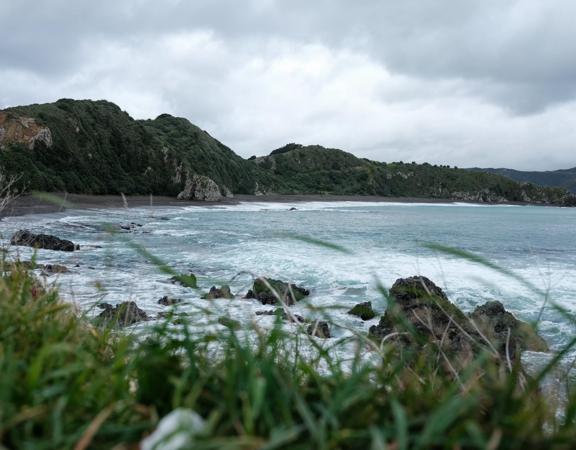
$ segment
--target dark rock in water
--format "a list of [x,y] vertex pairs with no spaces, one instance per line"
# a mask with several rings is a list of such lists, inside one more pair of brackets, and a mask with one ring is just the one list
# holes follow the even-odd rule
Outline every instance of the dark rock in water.
[[54,236],[43,234],[35,234],[25,230],[20,230],[13,235],[10,241],[11,245],[23,246],[27,246],[42,249],[71,252],[75,250],[79,250],[79,246],[68,240],[61,239]]
[[222,298],[229,299],[233,299],[234,297],[228,285],[223,285],[220,289],[216,288],[216,286],[212,286],[207,294],[205,294],[201,297],[204,299],[208,299],[209,300]]
[[237,330],[241,328],[241,323],[236,320],[232,319],[228,317],[223,316],[218,319],[218,323],[232,330]]
[[197,288],[197,281],[196,277],[191,271],[188,275],[184,274],[176,275],[170,278],[170,281],[175,284],[179,284],[185,287],[196,288]]
[[348,311],[348,314],[354,315],[359,317],[365,321],[372,319],[376,316],[375,312],[373,311],[371,302],[363,302],[365,303],[360,303],[356,305]]
[[280,317],[283,320],[288,321],[294,323],[306,323],[307,321],[305,318],[297,314],[290,314],[286,312],[283,308],[278,308],[274,310],[268,310],[258,311],[254,314],[261,316],[262,315],[267,315]]
[[288,210],[291,211],[295,211],[298,209],[294,207],[292,207]]
[[147,314],[138,307],[136,303],[132,301],[122,302],[114,307],[107,303],[102,303],[97,306],[104,310],[97,316],[96,321],[103,325],[107,324],[117,326],[128,326],[142,321],[146,321],[149,319]]
[[57,274],[68,273],[69,271],[67,267],[62,265],[56,264],[45,264],[38,266],[45,272],[51,274]]
[[30,261],[18,261],[14,263],[14,267],[19,267],[28,270],[33,270],[37,269],[41,270],[46,274],[55,274],[68,273],[69,271],[67,267],[62,265],[56,264],[38,264],[34,262]]
[[253,298],[258,300],[263,304],[268,304],[272,305],[283,302],[287,305],[292,305],[301,300],[310,294],[309,290],[300,287],[293,284],[269,278],[257,278],[254,282],[251,291],[250,289],[244,298]]
[[127,231],[131,231],[135,230],[135,229],[143,226],[143,225],[138,223],[132,222],[124,224],[122,224],[118,225],[121,230]]
[[539,336],[530,324],[519,320],[511,313],[506,311],[502,303],[498,301],[490,301],[476,308],[470,315],[470,319],[477,325],[481,332],[492,344],[501,355],[505,356],[508,350],[510,358],[514,358],[525,350],[544,352],[548,351],[548,346],[544,340]]
[[327,322],[323,321],[316,321],[308,326],[307,331],[308,334],[317,337],[326,339],[331,337],[329,326]]
[[372,326],[369,331],[370,336],[380,340],[387,336],[394,336],[388,341],[402,346],[406,345],[416,348],[422,348],[431,343],[451,357],[458,367],[462,367],[468,362],[472,360],[477,350],[483,347],[481,336],[477,332],[464,314],[454,305],[450,302],[442,290],[426,277],[417,276],[404,279],[398,279],[390,290],[391,301],[387,308],[378,325]]
[[164,306],[171,306],[182,302],[182,300],[181,299],[169,298],[168,296],[164,296],[158,300],[157,303]]
[[[449,356],[453,367],[462,368],[482,351],[489,351],[495,356],[493,349],[496,349],[501,361],[511,358],[519,357],[520,351],[526,349],[541,350],[547,348],[544,341],[526,324],[514,318],[512,314],[508,313],[500,302],[490,302],[476,309],[469,318],[458,308],[450,302],[442,290],[427,278],[418,276],[397,280],[390,290],[390,302],[378,325],[370,327],[369,333],[371,337],[380,340],[387,337],[389,342],[404,347],[409,346],[417,349],[432,348]],[[507,338],[510,329],[510,353],[506,355],[506,342]]]

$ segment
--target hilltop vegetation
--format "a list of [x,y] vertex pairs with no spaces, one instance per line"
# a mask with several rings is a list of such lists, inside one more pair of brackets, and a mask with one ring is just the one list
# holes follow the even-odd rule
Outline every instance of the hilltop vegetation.
[[568,198],[566,190],[558,188],[545,188],[518,182],[496,175],[427,164],[385,163],[362,159],[341,150],[291,144],[276,150],[267,156],[244,159],[186,119],[163,114],[153,120],[135,120],[111,102],[62,99],[54,103],[10,108],[0,112],[0,165],[7,174],[22,174],[21,187],[29,190],[56,191],[84,194],[148,194],[174,196],[180,195],[190,199],[211,199],[232,194],[256,194],[260,193],[301,194],[374,195],[401,197],[435,198],[489,202],[507,201],[564,204]]
[[[51,104],[33,105],[8,109],[4,111],[8,117],[22,117],[33,118],[39,127],[48,127],[51,137],[48,141],[5,141],[0,156],[0,163],[10,173],[22,172],[28,189],[47,191],[67,191],[73,193],[102,194],[153,194],[175,196],[184,188],[187,177],[197,173],[208,176],[222,187],[238,193],[252,193],[260,175],[265,179],[267,174],[259,174],[256,168],[202,130],[183,119],[164,114],[153,120],[140,121],[133,119],[116,105],[106,101],[76,101],[64,99]],[[14,129],[13,135],[18,136],[17,128],[21,127],[16,120],[7,120],[4,125],[5,129]]]
[[489,168],[481,169],[477,168],[469,169],[475,171],[480,171],[500,175],[516,181],[533,183],[544,186],[565,188],[571,192],[576,194],[576,167],[570,169],[547,171],[522,171],[504,168],[497,168],[499,169]]
[[259,166],[271,172],[285,182],[284,193],[297,193],[306,194],[319,193],[345,195],[352,194],[404,197],[437,198],[491,202],[510,201],[525,202],[562,203],[568,194],[562,189],[545,188],[530,184],[522,184],[497,175],[435,165],[397,162],[393,163],[383,163],[360,158],[338,149],[329,149],[319,146],[304,146],[296,144],[290,144],[272,152],[269,156],[253,158],[253,161]]

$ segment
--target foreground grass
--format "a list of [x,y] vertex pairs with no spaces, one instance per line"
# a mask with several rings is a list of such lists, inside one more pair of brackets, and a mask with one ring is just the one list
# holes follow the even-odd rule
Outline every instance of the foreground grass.
[[[454,378],[445,371],[434,350],[400,355],[385,348],[380,352],[360,340],[358,346],[358,360],[346,371],[320,347],[313,358],[303,358],[279,326],[271,331],[253,330],[257,343],[247,343],[232,331],[212,336],[190,336],[184,324],[175,329],[167,324],[158,325],[144,341],[125,334],[94,327],[68,304],[61,303],[57,292],[41,285],[23,269],[8,266],[0,279],[0,449],[131,449],[155,429],[160,419],[178,406],[192,410],[206,420],[206,426],[190,448],[207,449],[255,449],[259,448],[320,449],[496,448],[572,448],[576,438],[576,397],[573,389],[558,414],[558,403],[540,393],[537,383],[525,383],[518,362],[511,372],[504,370],[485,354]],[[380,363],[375,365],[361,364],[361,356],[368,351],[378,352]]]

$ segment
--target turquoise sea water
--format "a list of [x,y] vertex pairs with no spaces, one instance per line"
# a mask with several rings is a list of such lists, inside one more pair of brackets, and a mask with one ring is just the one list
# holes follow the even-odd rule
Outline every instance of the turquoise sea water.
[[[234,292],[243,295],[249,287],[253,276],[264,275],[298,283],[312,290],[309,305],[329,307],[333,318],[342,328],[334,327],[335,338],[346,336],[348,328],[364,330],[377,321],[364,322],[345,313],[348,308],[361,301],[371,300],[376,310],[383,311],[386,303],[376,288],[377,280],[389,287],[399,277],[425,275],[444,288],[450,299],[466,312],[490,299],[499,299],[522,320],[536,320],[545,300],[545,296],[533,292],[516,280],[481,265],[430,250],[423,245],[428,242],[446,245],[475,253],[517,274],[543,290],[550,300],[576,313],[576,209],[527,206],[488,206],[457,204],[410,204],[354,202],[312,202],[308,203],[246,203],[234,206],[65,211],[61,213],[8,218],[0,222],[0,231],[6,242],[17,229],[54,234],[81,244],[82,250],[72,253],[38,250],[38,263],[65,263],[73,272],[48,278],[60,286],[65,298],[89,311],[97,301],[116,302],[134,300],[152,316],[166,309],[156,303],[164,295],[181,298],[189,302],[181,307],[208,306],[243,322],[251,322],[265,326],[273,320],[269,316],[255,316],[255,311],[267,309],[254,300],[220,300],[211,303],[199,299],[201,292],[170,284],[168,277],[126,245],[126,239],[137,242],[180,272],[193,271],[199,278],[199,285],[205,292],[214,284],[230,284]],[[576,328],[548,306],[542,314],[541,333],[556,349],[575,335]],[[340,245],[354,253],[346,254],[295,239],[294,235],[311,237]],[[104,223],[118,224],[136,222],[143,225],[132,232],[112,236],[105,230]],[[32,249],[11,246],[10,251],[24,259],[31,257]],[[200,331],[209,321],[196,310],[193,325]],[[314,315],[304,303],[292,308],[301,315]]]

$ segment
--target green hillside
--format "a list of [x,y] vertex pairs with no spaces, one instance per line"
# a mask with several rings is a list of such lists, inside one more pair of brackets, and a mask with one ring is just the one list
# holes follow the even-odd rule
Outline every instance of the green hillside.
[[[221,186],[233,192],[249,194],[254,192],[257,180],[264,184],[267,175],[259,170],[206,133],[184,119],[163,115],[154,120],[139,121],[133,119],[114,104],[106,101],[77,101],[64,99],[51,104],[33,105],[8,109],[3,112],[9,116],[33,118],[39,127],[49,127],[53,143],[37,142],[29,146],[22,142],[5,142],[0,153],[0,163],[9,173],[24,173],[23,181],[29,190],[60,191],[94,194],[139,194],[176,195],[183,189],[188,175],[197,174],[208,176]],[[8,120],[4,127],[13,127],[13,135],[18,135],[19,122]]]
[[540,187],[531,184],[519,183],[498,175],[426,164],[384,163],[362,159],[341,150],[291,144],[276,150],[267,156],[244,159],[186,119],[163,114],[153,120],[135,120],[113,103],[102,101],[60,99],[56,103],[13,107],[0,112],[0,166],[5,173],[22,175],[19,183],[28,190],[55,191],[84,194],[148,194],[176,196],[187,199],[216,199],[232,194],[325,194],[436,198],[488,202],[507,201],[564,204],[569,197],[565,189]]
[[337,149],[329,149],[319,146],[303,146],[296,144],[290,144],[272,152],[269,156],[252,158],[253,162],[260,167],[270,171],[285,183],[285,193],[297,193],[306,194],[319,193],[345,195],[350,194],[375,195],[401,197],[438,198],[490,202],[511,201],[522,202],[562,203],[567,196],[566,190],[546,188],[529,184],[522,184],[497,175],[427,164],[403,163],[404,162],[384,163],[358,158],[351,154]]
[[520,171],[511,169],[501,168],[496,169],[492,168],[487,168],[483,169],[477,168],[469,169],[475,171],[481,171],[501,175],[516,181],[527,182],[549,187],[558,187],[566,189],[576,194],[576,166],[575,168],[549,171]]

